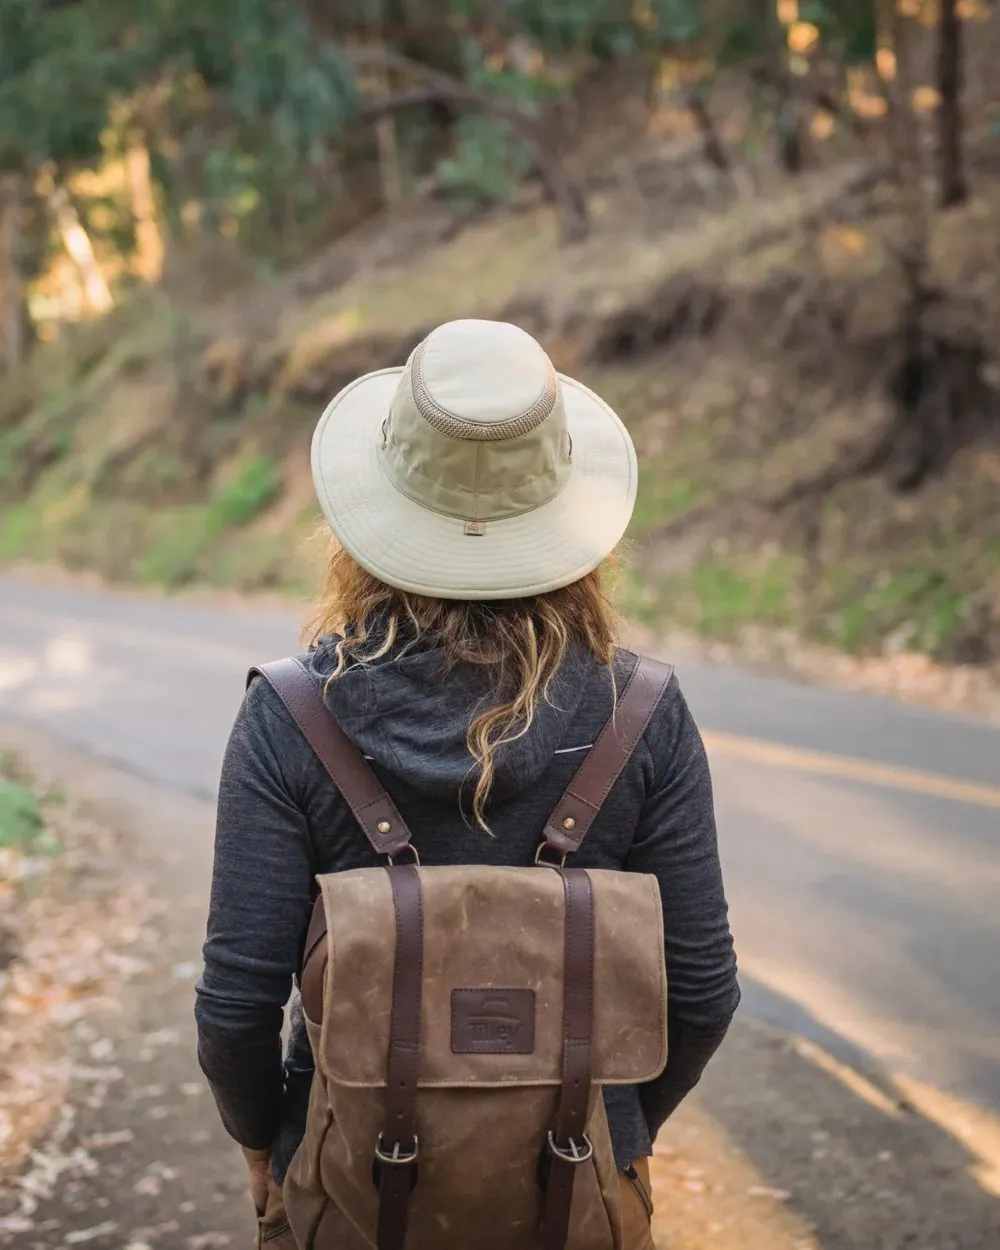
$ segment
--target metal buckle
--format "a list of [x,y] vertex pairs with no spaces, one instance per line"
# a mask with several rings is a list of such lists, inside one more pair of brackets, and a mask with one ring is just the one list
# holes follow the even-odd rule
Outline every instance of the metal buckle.
[[583,1135],[582,1143],[577,1143],[573,1138],[569,1138],[569,1147],[567,1151],[556,1143],[554,1130],[548,1130],[548,1145],[550,1153],[564,1162],[576,1165],[589,1161],[593,1156],[593,1146],[586,1134]]
[[412,1152],[400,1153],[400,1145],[397,1141],[389,1154],[384,1147],[384,1134],[380,1133],[375,1146],[375,1158],[382,1164],[394,1166],[405,1166],[415,1164],[418,1158],[419,1148],[419,1141],[415,1133]]
[[420,865],[420,858],[416,847],[408,843],[394,854],[389,854],[387,857],[389,865],[394,866],[398,865],[396,856],[407,851],[411,853],[412,858],[403,862],[412,864],[419,867]]
[[[543,841],[537,848],[534,861],[536,865],[540,865],[556,867],[564,867],[568,857],[568,853],[561,853],[547,841]],[[556,859],[542,858],[545,851],[551,852],[559,858]]]

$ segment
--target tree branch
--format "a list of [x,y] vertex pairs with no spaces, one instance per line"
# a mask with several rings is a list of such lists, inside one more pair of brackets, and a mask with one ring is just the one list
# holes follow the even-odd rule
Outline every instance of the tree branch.
[[424,83],[423,87],[402,91],[380,99],[363,101],[361,113],[364,120],[371,120],[402,109],[437,102],[449,102],[493,117],[508,124],[530,151],[534,167],[561,219],[563,242],[572,242],[582,240],[589,233],[589,220],[585,197],[581,188],[568,177],[558,158],[541,140],[533,117],[521,108],[441,72],[394,52],[369,49],[354,49],[347,54],[355,69],[380,66],[414,77]]
[[703,155],[709,163],[722,172],[731,173],[731,167],[717,134],[702,91],[697,88],[692,88],[685,95],[685,104],[695,121],[701,137]]

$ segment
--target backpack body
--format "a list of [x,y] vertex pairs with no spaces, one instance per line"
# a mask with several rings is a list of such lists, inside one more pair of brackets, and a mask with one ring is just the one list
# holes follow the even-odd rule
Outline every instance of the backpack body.
[[640,1084],[658,1077],[667,1059],[667,992],[660,893],[655,877],[625,872],[577,869],[566,866],[642,734],[671,674],[668,668],[641,660],[612,716],[541,835],[536,864],[522,867],[421,867],[404,821],[367,765],[332,720],[309,673],[294,660],[260,670],[278,691],[375,846],[387,859],[386,866],[323,875],[306,945],[300,990],[316,1065],[305,1135],[284,1180],[284,1210],[299,1250],[625,1250],[620,1187],[601,1091],[605,1084]]

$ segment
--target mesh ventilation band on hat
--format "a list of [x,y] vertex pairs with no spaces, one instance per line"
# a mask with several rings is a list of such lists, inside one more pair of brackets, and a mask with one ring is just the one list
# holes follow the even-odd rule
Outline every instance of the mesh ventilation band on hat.
[[524,436],[539,426],[552,413],[557,397],[557,378],[551,363],[546,357],[547,373],[545,385],[538,399],[524,412],[501,422],[491,423],[470,421],[456,416],[439,405],[431,394],[423,378],[422,365],[427,339],[415,351],[410,365],[412,390],[416,406],[422,417],[438,432],[452,438],[474,441],[500,441]]

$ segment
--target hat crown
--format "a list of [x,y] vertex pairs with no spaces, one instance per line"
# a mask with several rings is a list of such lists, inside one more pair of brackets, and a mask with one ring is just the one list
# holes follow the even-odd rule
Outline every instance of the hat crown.
[[393,486],[411,499],[435,511],[470,522],[484,522],[525,512],[553,499],[567,481],[570,465],[570,444],[559,378],[543,348],[526,331],[507,323],[467,319],[441,325],[416,347],[404,370],[383,431],[382,467]]
[[414,401],[419,414],[435,429],[446,436],[474,441],[499,441],[527,434],[551,415],[557,399],[558,384],[554,368],[544,350],[529,334],[512,324],[469,319],[445,323],[422,341],[411,355],[408,365]]

